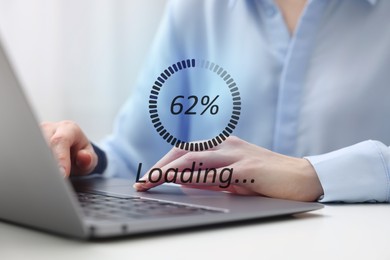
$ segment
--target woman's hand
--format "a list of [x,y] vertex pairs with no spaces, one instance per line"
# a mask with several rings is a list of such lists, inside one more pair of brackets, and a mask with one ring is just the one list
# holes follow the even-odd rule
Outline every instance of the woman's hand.
[[62,121],[53,123],[49,122],[42,123],[41,127],[45,137],[54,155],[58,161],[60,169],[66,177],[73,175],[84,175],[88,174],[96,167],[98,159],[96,154],[91,144],[88,139],[77,124],[71,121]]
[[314,168],[306,159],[291,157],[276,153],[246,142],[236,137],[230,137],[215,148],[204,151],[192,152],[174,148],[169,152],[138,182],[133,187],[139,191],[144,191],[168,181],[194,188],[223,191],[244,195],[260,195],[269,197],[305,201],[315,201],[323,194],[323,190]]

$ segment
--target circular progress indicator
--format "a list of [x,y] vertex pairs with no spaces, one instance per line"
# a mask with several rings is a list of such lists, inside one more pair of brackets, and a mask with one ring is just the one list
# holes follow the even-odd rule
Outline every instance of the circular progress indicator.
[[[241,97],[237,86],[234,80],[228,72],[218,65],[207,60],[186,59],[173,64],[164,70],[157,78],[152,87],[149,98],[149,112],[152,124],[160,136],[168,143],[178,148],[190,151],[203,151],[214,147],[220,144],[230,136],[238,123],[241,112]],[[220,133],[205,141],[196,141],[190,142],[181,140],[170,133],[163,124],[159,116],[158,109],[158,99],[160,90],[164,88],[164,85],[169,78],[176,73],[185,73],[185,70],[190,70],[196,68],[201,68],[217,75],[229,91],[232,99],[232,113],[225,126]],[[206,95],[192,95],[186,96],[182,95],[178,95],[174,97],[167,108],[172,115],[182,115],[186,116],[197,115],[202,116],[206,114],[213,115],[217,115],[219,111],[219,107],[217,103],[219,95],[210,96]],[[189,107],[185,107],[186,102],[190,103]],[[195,109],[201,107],[201,109]]]

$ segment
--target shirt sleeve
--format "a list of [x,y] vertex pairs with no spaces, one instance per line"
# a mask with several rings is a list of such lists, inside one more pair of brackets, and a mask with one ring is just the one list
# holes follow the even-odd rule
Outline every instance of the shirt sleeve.
[[325,194],[318,200],[321,202],[345,202],[349,203],[366,202],[389,202],[390,177],[389,173],[390,155],[390,149],[382,143],[377,141],[368,140],[348,147],[325,154],[305,157],[311,162],[317,173],[323,188]]
[[107,157],[104,151],[94,144],[92,142],[91,144],[98,158],[98,162],[96,166],[92,172],[90,173],[92,174],[96,174],[94,173],[100,174],[104,173],[107,167]]

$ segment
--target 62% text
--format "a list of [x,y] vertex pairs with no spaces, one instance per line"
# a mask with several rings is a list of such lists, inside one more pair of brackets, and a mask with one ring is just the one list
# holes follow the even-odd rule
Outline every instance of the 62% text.
[[[206,95],[202,97],[200,99],[200,105],[204,107],[202,111],[201,110],[200,115],[202,115],[207,112],[208,112],[212,115],[216,115],[217,114],[219,110],[219,106],[213,103],[218,99],[219,95],[215,96],[211,101],[210,96]],[[181,95],[174,97],[171,103],[170,110],[171,114],[176,115],[178,115],[182,113],[184,109],[183,101],[185,101],[185,97]],[[198,104],[199,102],[199,97],[194,95],[192,95],[187,97],[188,102],[189,106],[184,112],[185,115],[195,115],[198,113],[195,111],[193,111]]]

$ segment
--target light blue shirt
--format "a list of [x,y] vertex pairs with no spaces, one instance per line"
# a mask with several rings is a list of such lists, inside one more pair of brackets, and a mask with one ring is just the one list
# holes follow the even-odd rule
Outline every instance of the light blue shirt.
[[[107,153],[109,165],[105,174],[109,176],[134,178],[138,163],[142,162],[145,171],[171,149],[155,130],[149,117],[148,104],[151,87],[159,74],[170,65],[187,58],[201,58],[216,62],[229,72],[239,87],[242,100],[242,113],[234,135],[262,147],[291,156],[306,157],[313,165],[325,190],[321,202],[335,201],[356,202],[370,201],[389,202],[389,178],[390,150],[385,144],[390,144],[390,28],[388,24],[390,1],[359,0],[351,1],[327,0],[309,0],[294,34],[290,36],[280,11],[272,1],[215,1],[214,0],[172,1],[168,6],[145,68],[140,76],[136,90],[123,107],[117,118],[113,134],[104,141],[103,147]],[[210,137],[210,133],[217,133],[225,123],[208,115],[201,124],[192,120],[168,122],[170,129],[182,137],[192,140]],[[181,73],[176,79],[177,86],[190,92],[201,84],[205,86],[204,79]],[[219,92],[212,87],[219,84],[216,79],[210,78],[205,91],[213,97]],[[159,101],[166,107],[170,107],[170,99],[162,97]],[[222,97],[218,103],[230,103],[229,99]]]

